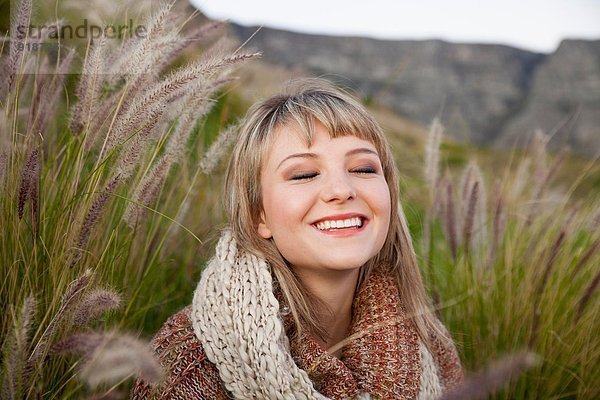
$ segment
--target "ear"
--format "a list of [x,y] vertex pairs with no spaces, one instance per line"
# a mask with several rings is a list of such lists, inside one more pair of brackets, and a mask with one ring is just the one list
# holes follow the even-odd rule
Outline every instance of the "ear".
[[257,231],[259,235],[260,236],[265,239],[269,239],[273,236],[265,221],[264,211],[261,211],[260,220],[259,225],[258,223]]

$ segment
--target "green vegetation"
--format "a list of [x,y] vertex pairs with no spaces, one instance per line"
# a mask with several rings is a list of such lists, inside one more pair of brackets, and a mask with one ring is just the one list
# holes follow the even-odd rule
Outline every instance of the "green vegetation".
[[[148,339],[173,312],[188,304],[205,261],[212,255],[218,229],[224,222],[221,198],[224,164],[221,159],[233,137],[230,127],[248,106],[227,86],[230,67],[254,55],[227,51],[220,44],[178,69],[168,67],[180,59],[184,44],[207,33],[210,28],[184,27],[184,19],[167,18],[170,7],[162,6],[147,22],[157,35],[128,42],[125,52],[99,40],[90,47],[82,66],[74,66],[76,57],[64,47],[53,53],[18,51],[18,41],[4,43],[0,119],[0,302],[5,310],[0,316],[0,398],[79,398],[87,394],[119,391],[126,397],[129,374],[157,378],[159,373],[137,335]],[[428,138],[418,139],[405,133],[389,132],[402,177],[401,194],[426,282],[440,315],[456,340],[466,371],[475,372],[506,354],[528,349],[539,356],[539,363],[494,395],[499,399],[562,398],[594,399],[600,397],[600,346],[597,290],[600,260],[600,167],[596,161],[546,154],[544,134],[536,135],[528,152],[504,153],[441,141],[439,124],[433,124]],[[110,375],[115,360],[104,355],[120,353],[127,355],[124,374]],[[22,74],[24,66],[41,68],[47,55],[52,74]],[[27,1],[22,3],[18,19],[28,20]],[[72,82],[64,80],[72,70],[82,71]]]

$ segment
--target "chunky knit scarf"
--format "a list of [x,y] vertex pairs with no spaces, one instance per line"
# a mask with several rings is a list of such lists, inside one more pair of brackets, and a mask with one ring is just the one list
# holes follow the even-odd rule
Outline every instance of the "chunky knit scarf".
[[[236,399],[328,399],[316,390],[306,371],[296,365],[290,352],[290,345],[284,329],[284,323],[280,316],[280,307],[273,290],[273,284],[269,266],[265,260],[238,249],[230,231],[225,230],[219,240],[215,255],[204,270],[193,299],[191,319],[195,334],[200,340],[207,357],[217,367],[224,386]],[[421,368],[419,399],[431,399],[440,395],[441,387],[435,363],[429,351],[419,342]],[[361,394],[357,398],[368,399],[369,395]]]

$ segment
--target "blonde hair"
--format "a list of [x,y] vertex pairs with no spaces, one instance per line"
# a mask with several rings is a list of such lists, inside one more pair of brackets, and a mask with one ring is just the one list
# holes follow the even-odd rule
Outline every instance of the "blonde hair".
[[298,333],[304,329],[322,338],[327,337],[321,323],[322,304],[302,286],[275,245],[273,239],[264,239],[258,235],[257,231],[262,205],[260,174],[262,163],[271,146],[276,129],[287,124],[297,124],[309,147],[312,142],[315,121],[319,121],[327,130],[332,138],[349,135],[372,142],[379,154],[391,199],[391,216],[389,230],[381,251],[361,268],[359,285],[375,270],[384,270],[396,278],[398,289],[406,311],[413,321],[420,337],[428,346],[430,333],[444,334],[434,315],[430,312],[429,301],[424,288],[406,220],[399,198],[398,171],[388,142],[380,126],[357,100],[322,79],[302,79],[291,83],[284,92],[256,104],[249,110],[240,128],[239,136],[228,166],[224,190],[225,207],[232,232],[240,247],[266,259],[295,320]]

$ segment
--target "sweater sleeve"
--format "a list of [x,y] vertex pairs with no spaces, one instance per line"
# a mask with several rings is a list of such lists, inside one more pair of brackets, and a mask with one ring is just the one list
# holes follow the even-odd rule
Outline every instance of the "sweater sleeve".
[[152,385],[140,379],[135,382],[130,397],[135,400],[150,399],[167,399],[171,400],[184,399],[227,399],[226,392],[220,380],[217,368],[207,359],[200,342],[195,335],[190,320],[190,306],[170,317],[152,340],[152,347],[164,371],[164,379],[159,385]]

